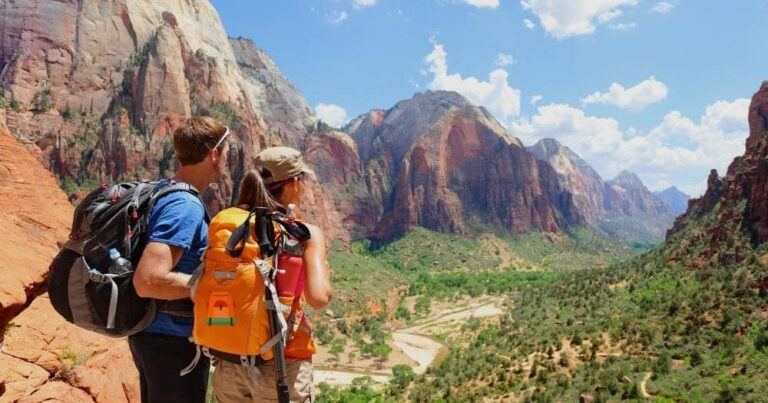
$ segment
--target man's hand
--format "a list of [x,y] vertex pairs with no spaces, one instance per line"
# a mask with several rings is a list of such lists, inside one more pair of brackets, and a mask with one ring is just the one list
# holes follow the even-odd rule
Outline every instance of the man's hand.
[[138,295],[145,298],[151,298],[169,300],[188,298],[191,293],[187,283],[191,276],[185,273],[171,272],[183,255],[184,249],[157,242],[149,242],[145,248],[136,269],[133,279],[134,286]]

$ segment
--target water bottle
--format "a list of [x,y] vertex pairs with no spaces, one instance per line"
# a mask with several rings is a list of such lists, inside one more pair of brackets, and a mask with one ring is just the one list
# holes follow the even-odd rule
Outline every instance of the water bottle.
[[132,271],[132,266],[129,260],[123,258],[118,250],[114,248],[109,250],[109,256],[112,262],[109,268],[109,274],[120,275]]

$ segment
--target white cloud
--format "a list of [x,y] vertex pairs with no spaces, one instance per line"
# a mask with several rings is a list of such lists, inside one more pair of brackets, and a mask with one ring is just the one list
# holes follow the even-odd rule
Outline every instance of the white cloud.
[[496,8],[500,5],[500,0],[463,0],[468,4],[478,8]]
[[345,11],[333,11],[327,15],[326,20],[330,23],[335,24],[339,24],[343,22],[348,19],[348,13]]
[[497,55],[496,62],[497,66],[502,67],[504,67],[512,65],[517,63],[517,61],[512,55],[504,53],[498,53]]
[[534,106],[538,103],[543,99],[543,96],[541,95],[533,95],[535,96],[531,96],[530,99],[529,103]]
[[502,124],[507,124],[513,118],[519,115],[521,94],[520,90],[511,87],[508,82],[508,73],[501,69],[493,70],[486,81],[473,77],[463,77],[458,73],[448,74],[447,55],[443,45],[433,41],[433,51],[424,58],[428,66],[428,70],[432,75],[432,80],[429,84],[429,88],[433,90],[443,90],[456,91],[464,96],[473,103],[486,107]]
[[346,110],[342,107],[334,104],[319,103],[315,108],[315,110],[317,117],[329,125],[336,128],[344,126],[349,120]]
[[675,4],[665,1],[661,1],[651,8],[651,12],[661,14],[665,14],[671,11],[675,8]]
[[698,195],[704,190],[709,169],[716,168],[722,175],[734,157],[744,152],[744,142],[748,132],[747,116],[749,104],[749,99],[738,99],[732,102],[719,101],[708,105],[698,123],[676,111],[669,112],[657,126],[647,133],[642,133],[632,128],[622,131],[616,119],[589,116],[579,109],[564,104],[552,104],[539,107],[536,115],[528,119],[519,119],[511,125],[511,132],[522,139],[527,145],[545,137],[552,137],[571,148],[594,167],[605,178],[611,178],[624,169],[638,173],[649,188],[659,190],[673,183],[691,195]]
[[632,22],[629,23],[617,23],[611,24],[610,23],[609,28],[613,30],[624,31],[628,31],[635,28],[636,27],[636,23]]
[[536,24],[532,21],[531,20],[526,18],[523,21],[524,24],[527,29],[532,30],[535,28]]
[[560,39],[573,36],[591,34],[596,30],[596,24],[605,24],[613,20],[622,14],[622,9],[637,5],[638,0],[521,0],[522,8],[530,11],[537,16],[545,31],[554,37]]
[[[707,178],[705,178],[700,181],[695,183],[685,185],[681,185],[677,186],[679,190],[694,198],[701,196],[706,190],[707,186]],[[660,189],[657,190],[663,190],[667,187]]]
[[357,8],[361,8],[373,6],[377,4],[377,0],[353,0],[353,6]]
[[607,92],[604,93],[596,92],[581,100],[582,104],[586,105],[595,103],[613,105],[625,109],[640,110],[646,106],[664,100],[668,94],[668,89],[663,82],[656,80],[653,75],[647,79],[631,87],[627,88],[615,82],[611,84]]

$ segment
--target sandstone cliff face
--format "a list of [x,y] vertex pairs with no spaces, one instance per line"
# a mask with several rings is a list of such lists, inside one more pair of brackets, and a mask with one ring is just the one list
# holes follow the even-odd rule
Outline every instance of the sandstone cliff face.
[[[728,175],[734,178],[733,182],[729,183],[726,192],[726,198],[735,199],[741,196],[746,198],[747,202],[745,216],[748,221],[748,226],[753,242],[762,243],[768,240],[768,82],[764,82],[759,90],[753,97],[749,112],[750,134],[746,142],[746,152],[742,159],[735,161],[729,168]],[[737,164],[741,166],[733,166]]]
[[59,250],[55,242],[66,239],[74,208],[68,202],[65,194],[59,189],[56,181],[25,148],[0,125],[0,207],[0,254],[3,268],[0,272],[0,327],[22,310],[35,297],[44,290],[50,258]]
[[[746,140],[746,154],[733,159],[724,178],[719,177],[717,171],[712,170],[708,179],[708,189],[702,197],[690,200],[687,212],[677,219],[674,226],[667,234],[667,239],[686,237],[683,241],[684,247],[690,247],[694,244],[702,244],[703,256],[726,262],[734,262],[745,257],[745,252],[752,246],[757,246],[768,241],[768,82],[764,82],[758,92],[753,96],[749,111],[750,134]],[[703,222],[701,218],[707,215],[711,218]]]
[[[614,180],[605,182],[594,169],[571,150],[553,139],[545,138],[527,149],[538,158],[550,164],[556,172],[561,187],[572,195],[577,210],[590,223],[600,224],[609,221],[623,220],[624,218],[653,217],[655,224],[650,228],[646,225],[641,225],[660,238],[671,222],[671,208],[657,195],[650,192],[636,175],[627,171],[620,173]],[[683,203],[687,202],[687,197],[679,191],[669,197],[686,197]]]
[[636,175],[625,171],[611,181],[605,182],[596,171],[570,149],[553,139],[545,138],[527,149],[536,157],[552,166],[557,174],[558,181],[562,189],[573,195],[573,199],[576,210],[582,215],[589,224],[599,229],[606,235],[616,240],[635,244],[661,241],[674,218],[673,214],[665,202],[647,189]]
[[560,185],[573,195],[574,204],[587,221],[593,222],[607,217],[604,205],[604,182],[597,172],[569,148],[550,138],[546,138],[541,140],[527,149],[539,159],[548,162],[553,168],[557,174]]
[[559,185],[556,174],[549,164],[538,160],[524,149],[519,140],[509,134],[484,109],[473,106],[457,93],[437,91],[417,94],[411,99],[403,101],[386,111],[374,111],[353,121],[347,130],[357,143],[370,197],[382,216],[371,236],[380,239],[389,239],[417,226],[445,232],[464,233],[476,232],[482,224],[503,227],[513,233],[521,233],[531,230],[558,232],[561,227],[583,222],[570,196]]
[[0,334],[0,401],[15,401],[34,402],[50,400],[66,401],[101,402],[140,401],[137,373],[125,341],[111,339],[81,330],[67,323],[53,310],[44,291],[49,264],[58,250],[57,243],[66,239],[72,218],[73,208],[51,174],[14,138],[0,124],[0,238]]
[[[284,79],[272,60],[246,40],[229,40],[214,8],[207,0],[172,2],[150,2],[138,0],[110,0],[98,2],[48,1],[0,2],[0,65],[3,96],[0,103],[7,110],[4,122],[14,135],[37,146],[46,165],[68,189],[119,180],[156,178],[169,175],[175,169],[170,135],[181,121],[194,114],[210,115],[226,123],[234,134],[230,142],[230,172],[205,197],[214,210],[232,203],[242,172],[252,166],[252,156],[265,146],[288,143],[301,147],[308,128],[316,121],[311,111],[294,87]],[[311,183],[304,210],[305,216],[328,229],[330,237],[348,238],[337,214],[325,214],[334,208],[330,197],[317,183]]]
[[256,46],[250,39],[240,38],[229,38],[237,61],[245,77],[246,81],[250,84],[249,89],[253,91],[252,98],[256,100],[256,107],[265,121],[265,125],[275,136],[284,140],[285,144],[299,149],[303,148],[309,128],[315,127],[318,121],[309,105],[296,87],[286,79],[270,56]]
[[670,213],[670,208],[665,203],[650,192],[645,186],[636,174],[624,170],[612,180],[605,183],[605,208],[609,216],[624,216],[653,215],[666,214]]
[[334,204],[342,222],[350,232],[350,237],[359,239],[366,237],[377,224],[381,217],[380,194],[378,197],[369,192],[367,185],[369,179],[374,184],[381,180],[367,174],[359,155],[357,144],[347,133],[337,131],[319,133],[307,138],[305,155],[308,162],[313,168],[323,188],[332,196]]

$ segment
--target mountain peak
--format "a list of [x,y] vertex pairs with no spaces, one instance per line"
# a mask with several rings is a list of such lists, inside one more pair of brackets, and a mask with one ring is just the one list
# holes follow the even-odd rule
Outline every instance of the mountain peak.
[[[408,133],[402,133],[403,139],[410,138],[417,133],[426,133],[431,127],[442,124],[451,125],[450,121],[459,118],[476,122],[503,138],[506,142],[522,147],[522,143],[508,132],[493,116],[487,109],[473,104],[465,97],[455,91],[435,90],[430,90],[416,93],[409,99],[402,100],[389,109],[381,113],[375,110],[366,115],[361,116],[365,121],[375,118],[375,127],[381,124],[396,127],[409,127]],[[358,117],[350,124],[349,131],[356,132],[360,125],[365,123]]]
[[672,210],[672,212],[678,215],[686,211],[688,203],[688,201],[691,197],[677,188],[676,186],[670,186],[662,191],[652,193],[665,202]]
[[645,188],[645,186],[641,180],[638,175],[625,169],[620,172],[611,182],[611,184],[617,185],[623,188],[628,189],[638,189]]
[[560,142],[553,138],[543,138],[539,140],[533,145],[529,148],[543,151],[549,155],[553,155],[559,153],[563,146]]
[[415,93],[411,99],[412,101],[436,103],[444,107],[452,107],[450,106],[461,107],[472,106],[469,100],[462,95],[455,91],[445,90],[427,90],[427,91]]
[[242,66],[258,69],[265,69],[276,72],[279,72],[279,68],[272,58],[262,49],[258,47],[252,39],[241,37],[230,37],[229,40],[234,50],[238,63]]

